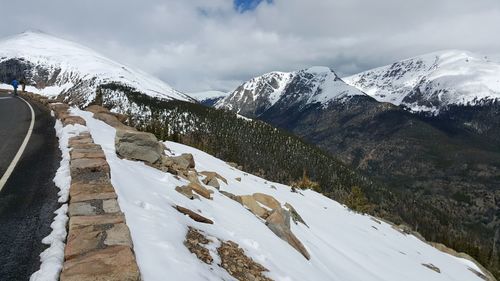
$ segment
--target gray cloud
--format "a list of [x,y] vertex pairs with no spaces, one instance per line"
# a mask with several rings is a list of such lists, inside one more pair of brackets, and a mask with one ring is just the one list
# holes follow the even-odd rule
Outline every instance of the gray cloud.
[[274,70],[290,71],[313,65],[328,65],[344,76],[401,59],[443,49],[464,49],[500,58],[500,2],[496,0],[416,0],[412,1],[390,0],[274,0],[273,4],[262,3],[255,10],[241,14],[234,10],[232,0],[160,0],[138,1],[111,0],[101,1],[94,0],[78,1],[57,0],[47,1],[14,1],[0,0],[0,5],[7,13],[2,13],[1,38],[32,28],[40,29],[52,34],[76,41],[93,48],[123,63],[140,68],[157,76],[182,91],[221,90],[230,90],[243,81],[257,75]]

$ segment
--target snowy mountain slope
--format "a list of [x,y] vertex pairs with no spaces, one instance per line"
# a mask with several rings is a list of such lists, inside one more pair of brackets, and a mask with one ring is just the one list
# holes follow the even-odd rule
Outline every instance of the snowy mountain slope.
[[192,101],[190,97],[181,93],[162,81],[143,72],[129,68],[105,57],[86,47],[44,33],[29,31],[0,41],[0,81],[7,84],[15,77],[19,78],[26,77],[28,84],[34,87],[27,88],[43,94],[57,95],[68,91],[79,92],[84,106],[94,99],[99,85],[113,83],[130,87],[144,94],[162,99]]
[[188,93],[189,96],[195,99],[201,103],[208,106],[212,106],[220,100],[224,98],[229,95],[229,93],[220,91],[216,91],[212,90],[212,91],[197,92],[193,93]]
[[[270,231],[261,220],[240,205],[214,189],[213,200],[190,200],[175,191],[176,186],[186,184],[186,181],[137,162],[121,159],[116,156],[114,145],[115,129],[93,118],[91,113],[73,109],[73,113],[83,117],[96,143],[102,146],[111,169],[112,182],[118,195],[119,203],[129,225],[140,270],[145,281],[164,280],[166,275],[172,280],[233,280],[224,270],[215,263],[208,265],[201,262],[182,245],[189,225],[199,229],[210,236],[238,243],[248,255],[268,269],[267,276],[275,280],[337,280],[341,281],[368,280],[468,280],[483,280],[470,270],[480,271],[472,262],[451,256],[439,251],[411,235],[405,235],[383,222],[379,222],[369,216],[357,214],[336,202],[310,190],[302,191],[302,194],[289,192],[291,187],[266,181],[233,168],[222,161],[196,149],[173,142],[165,142],[166,146],[175,154],[192,153],[199,171],[207,170],[217,172],[228,180],[228,185],[222,183],[221,189],[239,195],[261,192],[271,195],[282,204],[291,203],[309,226],[291,224],[292,230],[303,243],[312,256],[309,261]],[[195,210],[214,221],[213,225],[197,223],[176,211],[172,205],[179,205]],[[423,265],[439,267],[439,272]]]
[[379,101],[405,105],[415,111],[436,111],[449,105],[476,105],[495,100],[500,99],[500,64],[489,60],[479,55],[464,51],[451,50],[432,53],[408,59],[386,66],[381,67],[344,78],[347,83],[358,88]]
[[303,107],[310,104],[320,103],[326,105],[332,102],[342,100],[343,98],[355,96],[363,96],[364,93],[346,84],[330,69],[326,67],[315,66],[310,68],[292,72],[271,72],[252,79],[244,83],[240,86],[227,97],[217,103],[214,107],[232,110],[249,117],[258,117],[276,104],[283,104]]

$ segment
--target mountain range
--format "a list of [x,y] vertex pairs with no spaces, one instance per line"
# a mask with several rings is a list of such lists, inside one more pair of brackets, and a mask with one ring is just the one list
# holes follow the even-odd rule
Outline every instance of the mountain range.
[[467,52],[449,51],[421,56],[341,79],[331,68],[317,66],[291,72],[271,72],[247,81],[231,92],[208,92],[185,94],[154,77],[111,60],[83,46],[39,32],[26,32],[0,42],[0,87],[5,87],[14,78],[26,77],[29,90],[63,100],[82,108],[94,103],[128,116],[127,124],[154,133],[160,138],[181,142],[210,153],[222,159],[240,164],[245,171],[287,184],[310,178],[319,183],[319,192],[346,203],[358,186],[366,195],[377,215],[406,223],[430,240],[440,242],[471,254],[495,274],[499,274],[500,226],[500,109],[498,83],[499,65]]
[[[430,239],[443,242],[465,251],[480,253],[484,262],[494,266],[498,264],[500,218],[500,112],[500,65],[480,56],[463,51],[444,51],[413,58],[341,79],[330,68],[316,67],[288,73],[272,72],[253,78],[239,86],[226,97],[215,104],[216,108],[230,110],[245,116],[261,120],[290,132],[319,147],[370,178],[387,185],[400,198],[384,206],[392,213],[401,214],[404,220]],[[386,199],[378,198],[379,206]]]

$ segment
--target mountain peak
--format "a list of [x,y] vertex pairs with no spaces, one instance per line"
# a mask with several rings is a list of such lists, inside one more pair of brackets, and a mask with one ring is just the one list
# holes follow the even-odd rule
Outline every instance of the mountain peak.
[[500,64],[492,62],[485,57],[468,51],[460,50],[443,50],[407,59],[385,66],[366,71],[343,79],[347,83],[358,88],[379,101],[392,103],[398,105],[404,105],[415,111],[427,111],[436,112],[450,105],[478,105],[500,99]]
[[327,73],[334,73],[334,71],[328,67],[324,66],[313,66],[306,69],[304,69],[304,71],[310,73],[314,74]]
[[91,49],[74,42],[57,37],[38,30],[29,30],[20,34],[6,38],[0,41],[0,70],[5,61],[8,64],[16,63],[19,73],[11,73],[18,77],[26,77],[31,85],[44,85],[44,89],[32,89],[42,94],[51,95],[58,95],[71,89],[76,91],[76,87],[81,87],[77,90],[85,93],[85,98],[81,101],[84,105],[90,103],[96,95],[96,90],[100,85],[113,83],[128,87],[149,96],[165,99],[172,99],[188,101],[193,101],[191,98],[175,90],[169,85],[158,79],[139,70],[135,70],[106,57]]

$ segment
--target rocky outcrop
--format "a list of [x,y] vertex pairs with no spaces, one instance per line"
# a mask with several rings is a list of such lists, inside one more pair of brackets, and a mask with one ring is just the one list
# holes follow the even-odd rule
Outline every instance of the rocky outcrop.
[[87,107],[85,110],[94,113],[93,117],[96,119],[100,120],[113,127],[117,129],[128,130],[135,131],[136,129],[123,124],[128,118],[127,116],[122,114],[110,112],[109,110],[101,106],[97,105],[92,105]]
[[203,245],[208,245],[210,242],[201,232],[189,226],[184,243],[184,244],[188,249],[191,253],[195,254],[197,258],[207,264],[210,264],[214,261],[208,249]]
[[289,244],[304,256],[308,260],[311,258],[310,255],[298,238],[291,232],[290,225],[290,213],[282,208],[279,208],[274,210],[266,219],[266,224],[270,230],[283,240]]
[[294,223],[297,224],[300,222],[301,223],[308,227],[309,227],[299,214],[291,204],[287,203],[285,203],[285,208],[287,208],[291,215],[291,217]]
[[203,179],[203,183],[210,186],[214,187],[218,189],[220,188],[219,180],[223,182],[227,185],[227,180],[216,172],[203,171],[199,173],[205,176],[205,179]]
[[[212,199],[212,197],[213,191],[208,189],[204,187],[200,184],[195,182],[192,182],[187,185],[183,186],[179,186],[175,188],[175,190],[190,199],[199,199],[199,198],[196,194],[197,194],[203,197],[207,199]],[[195,194],[193,192],[197,193]]]
[[119,129],[116,131],[115,142],[116,153],[121,157],[126,159],[143,161],[152,164],[160,160],[164,152],[163,146],[161,145],[153,134],[149,133]]
[[226,270],[229,274],[238,280],[245,281],[271,281],[273,280],[263,275],[263,273],[269,270],[257,263],[252,259],[245,255],[244,251],[240,248],[238,244],[232,241],[222,241],[221,246],[216,249],[221,259],[221,262],[220,266]]
[[301,242],[292,232],[290,226],[290,219],[292,215],[294,222],[299,221],[307,226],[295,209],[288,203],[285,205],[289,210],[282,209],[280,202],[270,195],[261,193],[255,193],[252,195],[240,195],[238,196],[225,191],[221,191],[222,194],[238,202],[244,206],[255,215],[260,218],[265,220],[266,226],[276,235],[289,244],[304,256],[308,260],[311,258],[309,253]]
[[191,210],[177,205],[176,207],[175,205],[176,210],[183,214],[187,215],[188,216],[195,221],[208,224],[213,224],[213,221]]
[[186,236],[184,243],[187,249],[203,262],[209,265],[213,263],[214,259],[211,254],[219,255],[221,263],[217,265],[223,268],[232,276],[236,279],[242,281],[271,281],[273,280],[267,277],[262,273],[269,271],[264,267],[245,254],[238,244],[232,241],[223,241],[219,239],[220,245],[217,249],[217,253],[211,253],[208,247],[208,245],[215,242],[218,238],[207,238],[202,231],[189,227]]

